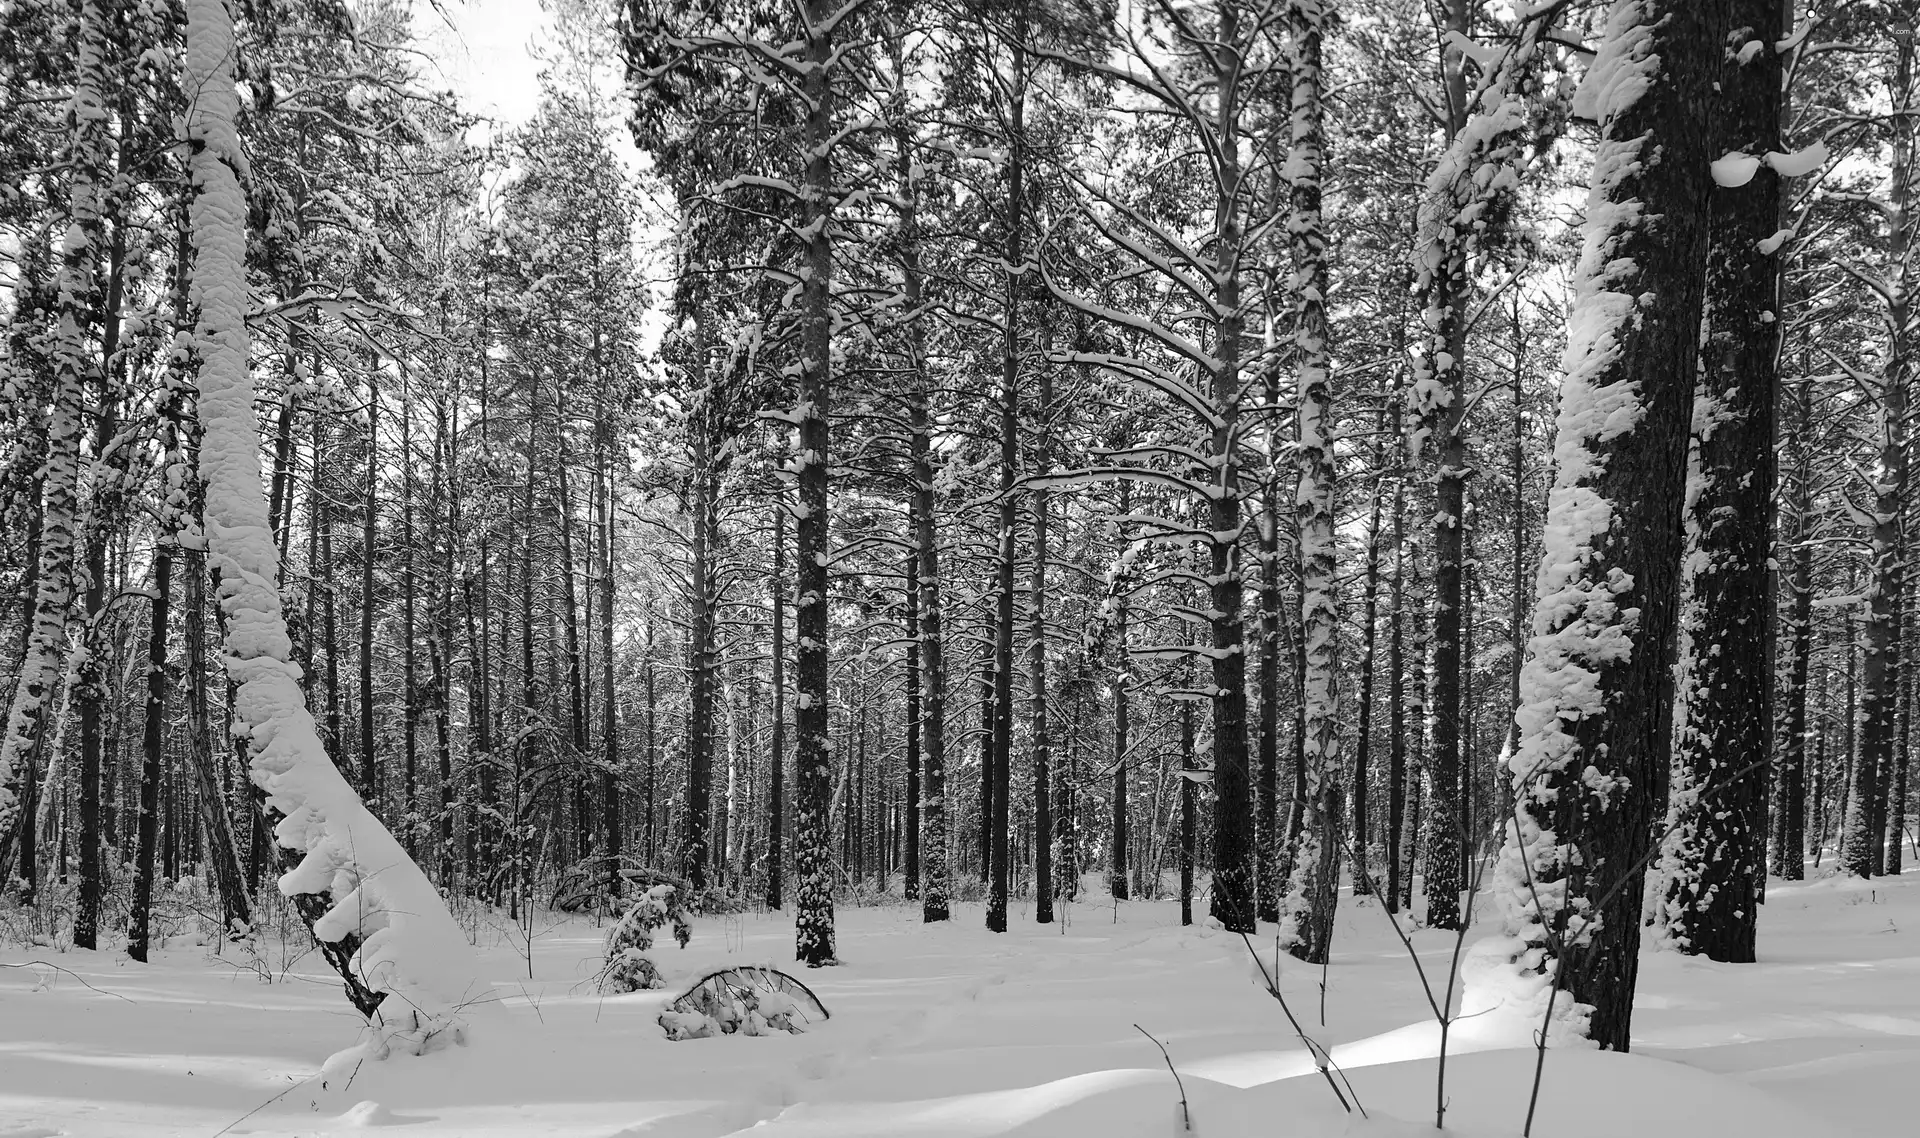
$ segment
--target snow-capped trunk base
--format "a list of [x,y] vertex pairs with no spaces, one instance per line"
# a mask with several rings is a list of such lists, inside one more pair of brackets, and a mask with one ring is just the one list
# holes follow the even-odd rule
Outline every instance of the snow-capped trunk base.
[[382,824],[369,812],[327,756],[304,700],[276,585],[276,548],[266,518],[246,329],[246,202],[239,183],[244,163],[235,126],[234,38],[231,14],[223,0],[187,0],[186,90],[197,93],[186,116],[193,188],[191,297],[198,314],[190,345],[196,357],[202,434],[198,473],[206,488],[206,534],[182,534],[183,544],[204,543],[222,580],[219,601],[227,618],[223,658],[236,686],[235,727],[248,741],[251,780],[265,793],[265,807],[282,816],[274,832],[279,845],[305,854],[278,882],[343,975],[374,1032],[356,1052],[381,1057],[394,1045],[416,1052],[463,1039],[467,1010],[491,992],[477,978],[468,944],[436,890]]

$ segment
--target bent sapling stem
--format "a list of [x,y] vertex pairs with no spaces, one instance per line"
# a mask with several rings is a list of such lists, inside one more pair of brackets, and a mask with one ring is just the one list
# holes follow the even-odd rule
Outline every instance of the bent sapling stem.
[[1184,1085],[1164,1045],[1155,1037],[1136,1022],[1133,1026],[1150,1040],[1161,1052],[1170,1072],[1174,1077],[1179,1094],[1182,1115],[1183,1129],[1189,1132],[1193,1129],[1190,1108],[1184,1089]]
[[[1369,1117],[1345,1075],[1331,1059],[1330,1052],[1306,1034],[1278,987],[1278,970],[1270,973],[1251,943],[1250,937],[1243,932],[1241,937],[1261,974],[1267,991],[1279,1004],[1297,1036],[1312,1058],[1315,1066],[1344,1109],[1351,1114],[1357,1109],[1363,1119]],[[1333,1071],[1339,1071],[1340,1081],[1347,1084],[1347,1092],[1343,1093],[1333,1077]]]

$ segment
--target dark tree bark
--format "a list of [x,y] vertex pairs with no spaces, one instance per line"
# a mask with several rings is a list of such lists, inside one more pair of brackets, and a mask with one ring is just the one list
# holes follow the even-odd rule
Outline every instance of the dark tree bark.
[[1021,373],[1021,297],[1025,259],[1023,244],[1026,149],[1024,114],[1029,62],[1025,43],[1027,10],[1023,1],[1017,9],[1011,43],[1013,75],[1008,85],[1009,104],[1005,126],[1007,186],[1004,207],[1004,308],[999,401],[1000,450],[991,758],[990,875],[985,926],[994,932],[1006,932],[1010,874],[1009,837],[1009,801],[1012,754],[1015,561],[1015,538],[1018,515],[1015,487],[1019,466],[1018,428]]
[[[1113,704],[1113,769],[1111,793],[1111,819],[1109,885],[1115,901],[1129,900],[1129,827],[1130,707],[1131,662],[1128,655],[1128,602],[1123,582],[1115,603],[1114,638],[1116,661],[1112,690]],[[1131,482],[1120,481],[1119,513],[1124,517],[1131,511]],[[1123,553],[1129,540],[1123,522],[1118,539]]]
[[906,640],[904,665],[906,674],[905,767],[906,782],[903,825],[905,841],[903,894],[906,901],[919,898],[920,856],[922,699],[923,674],[921,669],[918,553],[910,552],[906,558],[903,606],[905,612]]
[[378,554],[377,537],[378,500],[377,491],[379,396],[376,379],[377,368],[368,368],[369,395],[367,406],[367,455],[362,496],[363,538],[360,590],[359,661],[359,718],[361,765],[360,792],[368,807],[377,816],[381,815],[380,780],[374,722],[373,649],[375,562]]
[[1567,371],[1561,387],[1556,483],[1548,514],[1549,554],[1542,558],[1536,593],[1545,616],[1536,629],[1525,679],[1520,746],[1510,765],[1516,776],[1517,830],[1502,855],[1500,893],[1508,901],[1507,926],[1533,956],[1554,968],[1556,982],[1590,1012],[1588,1034],[1604,1049],[1627,1050],[1637,969],[1644,868],[1657,804],[1649,800],[1669,766],[1672,737],[1672,666],[1688,435],[1696,373],[1710,195],[1708,119],[1729,25],[1727,0],[1648,0],[1617,10],[1601,59],[1646,75],[1645,85],[1614,83],[1595,100],[1600,129]]
[[[1046,626],[1049,493],[1037,488],[1030,493],[1034,538],[1029,597],[1029,726],[1034,814],[1034,879],[1036,923],[1047,924],[1053,921],[1054,864],[1053,848],[1059,837],[1053,803],[1052,762],[1046,669]],[[1039,473],[1049,469],[1046,447],[1049,436],[1045,427],[1053,414],[1051,372],[1043,368],[1040,378],[1038,416],[1043,425]]]
[[1377,420],[1372,464],[1375,472],[1367,529],[1362,608],[1356,742],[1351,782],[1352,858],[1352,886],[1356,897],[1371,892],[1368,853],[1370,832],[1369,769],[1372,756],[1372,722],[1380,566],[1379,546],[1382,519],[1381,484],[1381,446],[1379,439],[1386,426],[1386,414],[1383,408]]
[[137,842],[128,929],[127,953],[134,961],[147,962],[151,935],[151,905],[159,831],[159,793],[163,767],[163,741],[168,687],[167,654],[173,542],[163,540],[156,545],[153,563],[153,594],[147,650],[147,685],[142,744],[142,763],[138,797]]
[[1257,681],[1260,693],[1259,716],[1258,889],[1256,905],[1258,919],[1277,923],[1284,882],[1281,873],[1283,836],[1280,832],[1278,735],[1280,694],[1279,627],[1281,610],[1279,514],[1277,479],[1269,472],[1263,492],[1261,526],[1260,650]]
[[[1438,386],[1440,398],[1425,411],[1420,426],[1422,435],[1431,434],[1435,452],[1434,577],[1431,737],[1424,888],[1428,927],[1455,929],[1460,926],[1462,826],[1458,798],[1462,764],[1461,713],[1464,691],[1462,652],[1465,488],[1468,474],[1464,434],[1467,307],[1470,279],[1464,246],[1457,246],[1436,265],[1431,286],[1440,326],[1434,330],[1434,342],[1443,347],[1428,383]],[[1463,55],[1446,52],[1447,132],[1450,141],[1466,127],[1467,88]],[[1447,0],[1446,21],[1448,32],[1464,37],[1469,33],[1472,5],[1466,0]]]
[[[1179,853],[1179,894],[1182,926],[1193,925],[1193,898],[1196,846],[1196,819],[1197,771],[1194,760],[1195,729],[1193,701],[1179,700],[1180,746],[1179,808],[1180,816]],[[1191,669],[1184,685],[1191,687]]]
[[771,599],[772,615],[771,676],[773,709],[768,808],[767,907],[776,911],[783,907],[785,820],[786,689],[785,674],[786,643],[785,626],[786,590],[784,521],[787,507],[784,501],[777,501],[773,510]]
[[1795,536],[1788,554],[1788,588],[1790,599],[1786,623],[1789,640],[1788,672],[1782,722],[1777,739],[1779,747],[1777,808],[1779,817],[1778,838],[1773,851],[1773,871],[1786,880],[1803,880],[1805,869],[1807,814],[1807,738],[1809,731],[1809,679],[1812,649],[1812,537],[1811,466],[1807,436],[1811,428],[1812,378],[1803,378],[1798,386],[1794,404],[1796,458],[1791,490]]
[[691,560],[688,577],[690,591],[688,768],[685,826],[680,865],[694,890],[705,889],[711,855],[711,802],[718,675],[714,563],[718,534],[717,479],[712,441],[706,426],[696,423],[692,428],[691,517]]
[[[1695,422],[1711,425],[1694,433],[1697,473],[1688,527],[1682,620],[1687,646],[1680,691],[1685,717],[1675,762],[1675,824],[1668,902],[1670,939],[1679,950],[1727,962],[1753,962],[1758,895],[1765,877],[1766,799],[1773,722],[1771,536],[1773,494],[1779,257],[1762,249],[1778,224],[1781,188],[1778,174],[1764,165],[1745,186],[1714,188],[1711,198],[1702,336]],[[1781,55],[1762,49],[1747,62],[1722,62],[1708,151],[1716,155],[1738,150],[1759,155],[1780,148]],[[1726,0],[1733,27],[1766,38],[1780,28],[1779,0]]]
[[800,454],[796,459],[798,491],[796,653],[796,873],[797,877],[796,954],[800,961],[814,967],[836,961],[831,871],[828,712],[829,399],[832,319],[831,280],[832,144],[837,118],[830,61],[834,55],[832,16],[839,10],[834,0],[805,0],[803,29],[808,70],[801,85],[806,114],[804,133],[807,155],[799,232],[807,234],[803,259],[807,272],[801,292],[802,334],[799,391]]
[[[1872,521],[1868,534],[1871,563],[1860,695],[1860,735],[1846,823],[1844,866],[1849,874],[1866,878],[1884,871],[1888,794],[1897,732],[1902,610],[1907,577],[1901,526],[1908,481],[1908,399],[1914,367],[1911,327],[1912,311],[1908,290],[1896,284],[1884,299],[1888,342],[1878,396],[1878,470],[1874,479]],[[1903,114],[1888,122],[1892,136],[1891,185],[1887,215],[1886,271],[1891,281],[1903,281],[1911,254],[1913,225],[1911,187],[1916,159],[1913,122]],[[1897,61],[1890,88],[1900,98],[1912,93],[1914,42],[1910,27],[1897,35]]]
[[1394,568],[1389,593],[1388,668],[1388,756],[1386,776],[1387,814],[1383,850],[1386,859],[1383,904],[1389,913],[1399,913],[1409,883],[1403,879],[1402,847],[1404,843],[1407,793],[1406,696],[1407,667],[1405,645],[1408,551],[1405,538],[1406,463],[1403,446],[1399,441],[1401,416],[1396,399],[1391,419],[1397,444],[1391,522]]

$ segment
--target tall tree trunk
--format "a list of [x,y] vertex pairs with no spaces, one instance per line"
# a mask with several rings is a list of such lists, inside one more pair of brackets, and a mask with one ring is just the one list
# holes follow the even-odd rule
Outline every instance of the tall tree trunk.
[[52,349],[53,387],[48,411],[37,572],[29,638],[0,745],[0,852],[10,847],[17,828],[30,901],[33,884],[34,802],[37,756],[51,720],[52,698],[66,652],[66,627],[75,588],[74,543],[79,514],[80,465],[87,389],[103,382],[101,363],[88,340],[100,306],[98,272],[112,153],[106,109],[114,22],[104,0],[81,0],[74,49],[74,85],[69,106],[68,229],[60,244],[61,261],[54,289],[57,307]]
[[1363,595],[1363,608],[1355,756],[1351,783],[1352,855],[1352,879],[1355,896],[1371,892],[1368,852],[1370,826],[1369,813],[1369,769],[1372,753],[1371,742],[1380,565],[1379,549],[1382,518],[1382,449],[1379,439],[1387,424],[1384,407],[1377,418],[1372,467],[1375,471],[1367,529]]
[[419,701],[416,644],[418,590],[414,541],[412,406],[407,365],[400,366],[400,419],[401,431],[400,476],[402,506],[401,539],[402,613],[403,797],[398,814],[403,845],[410,857],[417,855],[418,813],[418,733]]
[[[208,608],[206,554],[196,549],[185,552],[183,597],[189,722],[188,760],[194,776],[201,819],[222,901],[225,928],[231,930],[236,920],[244,927],[252,924],[251,907],[232,823],[224,805],[217,759],[210,713],[206,613]],[[204,510],[197,485],[192,493],[192,517],[199,520]],[[186,432],[189,456],[200,450],[191,427]]]
[[1778,791],[1779,839],[1773,852],[1773,872],[1787,880],[1803,880],[1805,872],[1807,807],[1807,738],[1809,731],[1809,680],[1812,650],[1812,476],[1808,435],[1812,428],[1812,379],[1808,375],[1800,380],[1793,405],[1795,429],[1792,434],[1796,455],[1791,491],[1795,533],[1789,556],[1788,590],[1790,595],[1787,628],[1790,640],[1783,720],[1776,739],[1779,749]]
[[[1425,875],[1428,926],[1455,930],[1461,923],[1459,861],[1463,844],[1458,796],[1462,763],[1460,714],[1463,697],[1463,552],[1466,464],[1463,430],[1465,408],[1465,349],[1470,281],[1466,243],[1455,239],[1432,257],[1428,319],[1433,326],[1430,348],[1414,385],[1414,399],[1421,409],[1414,458],[1429,435],[1435,436],[1434,593],[1432,655],[1433,678]],[[1445,53],[1446,126],[1450,144],[1466,128],[1467,91],[1464,54],[1452,49]],[[1473,5],[1467,0],[1447,0],[1445,20],[1449,35],[1467,38]]]
[[778,910],[783,907],[783,889],[785,841],[786,689],[785,677],[786,637],[785,628],[786,588],[784,523],[787,507],[783,496],[775,502],[772,521],[772,576],[770,584],[772,615],[771,674],[772,688],[772,743],[769,765],[767,904],[769,909]]
[[569,473],[570,461],[564,428],[573,416],[564,398],[565,384],[556,384],[556,420],[557,528],[561,546],[558,573],[561,589],[561,622],[566,654],[569,740],[576,772],[571,778],[576,858],[585,858],[591,849],[592,815],[587,802],[587,765],[590,761],[589,724],[581,626],[583,607],[576,580],[573,528],[574,524]]
[[[1116,659],[1112,690],[1114,751],[1111,802],[1110,890],[1116,901],[1129,900],[1129,771],[1132,763],[1130,731],[1131,727],[1130,690],[1132,682],[1131,661],[1128,653],[1129,613],[1126,582],[1123,577],[1117,579],[1118,593],[1115,600],[1114,637]],[[1131,482],[1122,480],[1119,487],[1119,514],[1124,519],[1131,512]],[[1126,523],[1123,519],[1118,536],[1118,547],[1123,558],[1130,541]]]
[[978,874],[983,888],[990,884],[993,865],[992,855],[995,787],[995,767],[993,753],[995,694],[993,645],[989,642],[983,651],[979,679],[979,712],[978,747],[980,780],[977,827],[978,847]]
[[802,962],[814,967],[836,961],[830,856],[828,704],[829,401],[832,319],[831,284],[832,142],[837,120],[832,70],[835,0],[805,0],[803,32],[808,69],[802,82],[807,160],[804,173],[800,232],[807,234],[803,257],[807,271],[801,291],[802,334],[798,417],[801,453],[795,458],[797,488],[796,737],[796,956]]
[[[1860,697],[1860,736],[1846,827],[1844,867],[1849,874],[1866,878],[1884,869],[1886,790],[1893,766],[1898,714],[1901,625],[1906,567],[1901,525],[1908,479],[1908,391],[1914,366],[1910,332],[1911,306],[1905,281],[1909,268],[1913,223],[1910,188],[1915,171],[1914,125],[1902,114],[1889,122],[1892,138],[1891,181],[1885,266],[1891,289],[1885,302],[1888,343],[1878,399],[1879,455],[1873,481],[1874,503],[1868,539],[1871,564]],[[1914,43],[1911,28],[1898,35],[1896,73],[1890,85],[1896,99],[1911,98]]]
[[1278,922],[1280,901],[1285,885],[1280,873],[1284,835],[1279,832],[1278,771],[1278,736],[1280,692],[1279,629],[1281,604],[1278,478],[1271,469],[1266,474],[1261,507],[1260,537],[1262,572],[1260,596],[1260,651],[1257,681],[1260,693],[1259,724],[1259,848],[1257,914],[1259,920]]
[[373,667],[374,593],[378,506],[377,488],[379,396],[376,366],[368,368],[367,437],[367,456],[362,493],[363,520],[358,657],[359,675],[359,720],[361,763],[360,794],[375,815],[381,814],[380,777],[374,721]]
[[[920,838],[922,915],[925,923],[948,920],[951,884],[950,839],[951,810],[947,798],[944,760],[945,678],[941,579],[932,459],[931,380],[926,362],[926,332],[921,310],[924,303],[919,250],[920,235],[913,159],[908,144],[905,114],[896,120],[896,156],[901,206],[901,259],[905,303],[912,319],[906,330],[910,369],[909,420],[915,569],[918,667],[914,684],[920,698],[917,732],[921,750],[924,816]],[[904,74],[904,67],[896,56],[896,74]]]
[[691,514],[691,621],[689,645],[689,701],[687,812],[680,866],[695,890],[705,889],[710,858],[712,767],[714,753],[716,674],[716,617],[713,592],[717,505],[714,493],[717,481],[710,435],[703,424],[694,426]]
[[1328,278],[1325,241],[1321,228],[1322,107],[1321,65],[1324,12],[1319,0],[1289,0],[1288,19],[1293,41],[1290,169],[1293,173],[1289,233],[1297,295],[1294,317],[1294,348],[1299,394],[1297,424],[1301,484],[1297,499],[1302,568],[1300,640],[1305,662],[1302,732],[1303,820],[1282,915],[1282,935],[1292,955],[1312,963],[1324,962],[1329,948],[1336,893],[1337,842],[1331,827],[1340,823],[1329,810],[1340,751],[1335,653],[1339,622],[1335,572],[1335,470],[1329,362],[1330,330],[1324,301]]
[[[1182,927],[1193,925],[1193,900],[1196,846],[1196,804],[1198,771],[1194,762],[1195,720],[1192,700],[1183,699],[1179,701],[1178,717],[1180,726],[1179,830],[1179,895]],[[1184,687],[1192,687],[1192,668],[1188,667]]]
[[151,906],[159,830],[159,794],[164,758],[164,733],[168,684],[167,662],[168,648],[167,625],[170,605],[173,541],[165,538],[156,544],[153,560],[153,599],[149,623],[147,685],[142,745],[142,763],[138,802],[137,839],[127,935],[127,953],[134,961],[147,962],[151,936]]
[[910,551],[906,557],[903,605],[905,611],[906,641],[904,656],[906,704],[905,734],[906,800],[904,805],[905,863],[903,886],[904,900],[919,899],[921,790],[922,676],[920,661],[919,575],[917,552]]
[[1016,502],[1015,489],[1018,472],[1019,387],[1021,380],[1021,301],[1026,263],[1023,244],[1026,149],[1024,114],[1029,61],[1026,52],[1027,12],[1025,0],[1020,0],[1015,10],[1011,48],[1013,73],[1008,86],[1010,102],[1006,119],[1007,185],[1004,206],[1004,280],[1000,406],[1000,447],[991,755],[991,865],[985,927],[996,932],[1006,932],[1009,888],[1009,803],[1012,748]]
[[[104,730],[107,718],[107,649],[100,626],[107,602],[107,554],[112,528],[124,526],[127,448],[113,445],[119,426],[119,397],[125,369],[118,359],[126,250],[125,224],[116,217],[108,248],[106,294],[102,317],[100,397],[95,419],[96,482],[91,516],[85,530],[84,658],[75,671],[75,700],[81,728],[79,882],[73,925],[73,945],[91,950],[97,948],[99,911],[103,890],[101,794]],[[126,170],[126,146],[119,147],[121,171]]]
[[1518,804],[1495,882],[1522,971],[1547,970],[1585,1011],[1567,1023],[1605,1048],[1627,1050],[1639,944],[1642,883],[1654,809],[1649,791],[1663,780],[1671,752],[1672,658],[1689,419],[1696,376],[1709,195],[1707,120],[1727,25],[1725,0],[1615,0],[1596,67],[1617,68],[1615,81],[1589,94],[1600,126],[1558,423],[1557,466],[1536,593],[1539,602],[1523,687],[1519,748],[1510,760]]
[[[1054,847],[1061,837],[1058,828],[1063,819],[1054,816],[1052,758],[1046,672],[1046,577],[1049,536],[1049,494],[1038,488],[1030,493],[1034,538],[1029,597],[1029,740],[1032,775],[1031,795],[1034,807],[1034,920],[1042,925],[1053,921]],[[1052,371],[1043,367],[1040,375],[1038,417],[1042,425],[1037,470],[1044,474],[1049,467],[1050,423],[1053,412]]]
[[[1899,654],[1899,680],[1895,689],[1897,725],[1895,735],[1886,814],[1884,872],[1896,877],[1903,872],[1903,841],[1906,815],[1909,799],[1911,724],[1913,712],[1914,668],[1915,662],[1910,637],[1903,637],[1896,649]],[[1915,627],[1916,607],[1912,589],[1908,588],[1904,602],[1903,627]],[[1904,556],[1911,559],[1910,547]],[[1906,529],[1911,532],[1910,519]]]
[[[1777,173],[1763,166],[1744,187],[1718,186],[1712,191],[1697,402],[1692,414],[1695,479],[1689,490],[1682,581],[1681,726],[1670,803],[1674,828],[1668,843],[1668,937],[1680,951],[1726,962],[1753,962],[1758,895],[1766,873],[1766,796],[1773,728],[1771,529],[1773,498],[1779,258],[1767,241],[1778,225],[1781,187]],[[1708,152],[1764,154],[1779,149],[1781,55],[1765,49],[1721,65]],[[1733,27],[1766,41],[1780,28],[1780,0],[1726,0]]]
[[1388,756],[1386,778],[1387,812],[1383,851],[1386,860],[1383,904],[1388,913],[1398,913],[1408,882],[1403,879],[1402,847],[1405,833],[1407,793],[1406,681],[1408,673],[1405,646],[1408,551],[1405,531],[1406,467],[1404,446],[1399,438],[1401,415],[1397,405],[1391,417],[1395,439],[1395,464],[1391,527],[1394,562],[1393,577],[1389,591],[1388,667]]

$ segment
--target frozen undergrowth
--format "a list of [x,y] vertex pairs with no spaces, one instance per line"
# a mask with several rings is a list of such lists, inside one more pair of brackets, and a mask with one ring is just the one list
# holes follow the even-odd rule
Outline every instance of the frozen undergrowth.
[[[323,1085],[308,1076],[355,1030],[331,979],[311,955],[274,985],[203,948],[163,950],[144,968],[115,955],[6,947],[0,965],[44,960],[53,967],[0,968],[0,1122],[83,1138],[211,1134],[286,1091],[237,1128],[258,1135],[351,1133],[373,1119],[394,1133],[449,1138],[553,1135],[708,1138],[750,1129],[755,1138],[1020,1134],[1048,1138],[1172,1136],[1178,1099],[1164,1063],[1132,1024],[1154,1031],[1183,1075],[1200,1136],[1430,1133],[1436,1030],[1410,968],[1378,909],[1342,894],[1322,1028],[1317,971],[1283,961],[1282,986],[1310,1034],[1328,1045],[1375,1122],[1353,1130],[1251,974],[1240,938],[1179,926],[1173,902],[1131,903],[1070,905],[1063,928],[1033,926],[1030,909],[1016,903],[1005,938],[983,932],[979,904],[958,904],[952,925],[924,926],[915,907],[842,911],[841,966],[805,976],[834,1016],[805,1035],[667,1042],[656,1020],[668,1000],[719,966],[787,960],[792,922],[754,913],[702,920],[688,949],[658,954],[666,989],[605,998],[593,989],[608,927],[571,917],[534,942],[533,979],[509,936],[481,935],[480,966],[503,1007],[487,1046],[446,1051],[403,1063],[369,1063]],[[1920,871],[1897,881],[1772,883],[1755,966],[1722,965],[1650,949],[1642,957],[1635,1056],[1553,1050],[1536,1134],[1560,1138],[1641,1133],[1735,1133],[1756,1137],[1902,1133],[1912,1117],[1900,1074],[1920,1061]],[[1471,965],[1449,1055],[1449,1133],[1517,1135],[1531,1069],[1532,1010],[1503,1004],[1488,1011]],[[1430,968],[1442,967],[1451,936],[1419,931],[1414,938]],[[1271,949],[1272,925],[1255,942]]]

